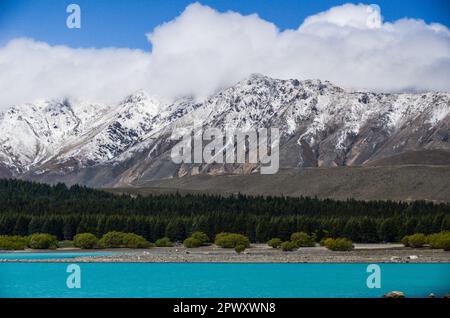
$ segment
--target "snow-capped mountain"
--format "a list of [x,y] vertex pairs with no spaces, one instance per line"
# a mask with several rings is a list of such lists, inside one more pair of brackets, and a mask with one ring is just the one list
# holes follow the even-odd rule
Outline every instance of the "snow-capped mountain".
[[202,120],[205,127],[228,128],[247,128],[280,127],[280,164],[281,168],[298,167],[327,167],[351,165],[364,165],[379,159],[413,150],[436,149],[450,149],[449,137],[450,125],[450,94],[434,92],[415,94],[390,94],[347,91],[328,82],[317,80],[279,80],[255,74],[231,87],[223,90],[201,102],[187,97],[168,102],[142,91],[129,95],[116,105],[104,105],[72,100],[48,100],[12,107],[0,115],[0,176],[10,176],[50,182],[81,183],[96,186],[114,186],[139,183],[144,181],[199,173],[220,174],[227,172],[236,173],[250,173],[258,169],[257,165],[193,164],[174,164],[170,159],[170,151],[175,143],[169,137],[174,128],[192,124],[192,120]]
[[93,126],[107,115],[105,106],[103,105],[80,102],[73,104],[68,100],[49,100],[12,107],[4,113],[0,113],[0,161],[6,166],[11,169],[14,174],[20,174],[38,166],[62,150],[65,144],[74,140],[91,130]]

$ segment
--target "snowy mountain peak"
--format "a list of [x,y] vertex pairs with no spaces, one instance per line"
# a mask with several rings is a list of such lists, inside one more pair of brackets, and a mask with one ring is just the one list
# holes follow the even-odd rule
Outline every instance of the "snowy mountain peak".
[[[0,115],[0,167],[6,167],[15,176],[25,175],[40,178],[49,174],[58,180],[67,175],[76,175],[89,168],[101,169],[108,176],[102,169],[114,169],[117,178],[131,182],[137,178],[169,177],[189,172],[189,168],[176,166],[167,162],[167,154],[174,143],[168,139],[172,128],[192,124],[192,120],[202,120],[206,126],[221,128],[230,127],[249,128],[278,127],[282,137],[280,149],[282,167],[306,167],[350,165],[360,165],[377,159],[411,150],[424,149],[449,149],[450,93],[402,94],[383,94],[368,92],[349,92],[326,81],[317,80],[275,79],[259,74],[253,74],[235,85],[221,91],[202,102],[186,97],[169,102],[140,90],[129,95],[115,105],[96,104],[72,99],[40,101],[12,107]],[[112,179],[106,179],[95,184],[113,184]]]
[[149,94],[145,92],[145,91],[141,89],[125,97],[125,98],[122,102],[122,103],[139,102],[143,100],[145,100],[149,98]]

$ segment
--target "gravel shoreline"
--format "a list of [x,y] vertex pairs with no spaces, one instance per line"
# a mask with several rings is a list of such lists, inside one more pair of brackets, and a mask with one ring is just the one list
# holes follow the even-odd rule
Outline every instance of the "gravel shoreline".
[[[119,262],[158,263],[172,262],[181,263],[207,263],[211,262],[218,263],[450,263],[450,251],[436,250],[425,248],[418,249],[406,248],[398,244],[356,244],[355,250],[347,252],[334,252],[322,247],[301,248],[292,252],[284,252],[269,247],[265,244],[252,244],[251,248],[246,249],[243,253],[238,254],[232,249],[222,249],[213,245],[197,248],[188,249],[182,246],[177,246],[168,248],[132,249],[83,250],[75,249],[60,249],[56,252],[121,252],[120,254],[56,259],[23,259],[19,260],[7,259],[0,259],[0,262],[58,262],[71,263],[97,262],[114,263]],[[55,252],[56,251],[38,251],[41,252]]]

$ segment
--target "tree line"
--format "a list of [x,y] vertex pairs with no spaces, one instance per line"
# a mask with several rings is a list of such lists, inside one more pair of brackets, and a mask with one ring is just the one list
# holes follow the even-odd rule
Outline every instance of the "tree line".
[[253,242],[264,242],[276,236],[286,241],[292,232],[304,232],[314,236],[318,241],[324,237],[346,237],[356,242],[366,242],[399,241],[403,236],[418,233],[430,234],[450,229],[450,205],[422,201],[408,202],[347,200],[343,201],[305,197],[271,197],[236,195],[227,197],[216,195],[187,195],[171,194],[143,196],[118,195],[77,185],[68,188],[65,184],[49,185],[17,180],[0,180],[0,235],[29,235],[35,233],[48,233],[54,235],[60,240],[71,240],[78,233],[90,232],[100,237],[109,231],[117,231],[135,233],[150,241],[154,241],[162,237],[168,237],[175,241],[182,241],[195,231],[201,231],[212,237],[221,232],[243,233]]

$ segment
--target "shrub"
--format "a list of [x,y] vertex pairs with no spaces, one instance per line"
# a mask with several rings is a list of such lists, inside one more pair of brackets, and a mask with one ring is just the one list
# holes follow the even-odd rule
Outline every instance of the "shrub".
[[442,232],[429,235],[427,238],[428,243],[429,243],[431,248],[436,249],[443,249],[447,251],[450,250],[450,232],[446,231]]
[[183,241],[183,245],[187,248],[193,248],[201,246],[202,244],[198,239],[191,237],[189,237]]
[[125,233],[123,239],[123,245],[128,248],[147,248],[151,247],[151,244],[143,237],[139,235],[132,233]]
[[32,234],[29,238],[29,247],[33,249],[56,249],[58,246],[58,242],[56,237],[52,235],[43,233],[35,233],[37,234]]
[[234,248],[238,245],[242,245],[246,248],[250,246],[250,242],[248,238],[245,236],[241,234],[231,233],[227,233],[223,232],[216,235],[215,240],[215,244],[223,248]]
[[28,240],[26,237],[18,236],[9,236],[3,235],[1,236],[0,237],[0,250],[24,250],[28,245]]
[[281,246],[282,242],[282,240],[278,238],[273,238],[267,242],[267,245],[273,248],[279,248]]
[[401,243],[406,247],[410,246],[409,245],[409,236],[405,236],[401,239]]
[[238,254],[239,254],[245,250],[247,248],[244,246],[245,245],[240,244],[236,245],[235,250]]
[[354,247],[352,241],[346,238],[340,238],[332,239],[334,238],[329,238],[324,241],[324,246],[330,250],[335,251],[349,251],[353,249]]
[[[437,249],[439,248],[437,243],[438,243],[439,238],[441,237],[442,233],[444,233],[446,232],[442,232],[440,233],[434,233],[427,236],[427,242],[430,246],[433,249]],[[406,246],[408,245],[404,243],[402,239],[402,243]]]
[[193,233],[192,234],[190,237],[199,241],[201,245],[205,244],[209,242],[209,237],[203,232],[198,231]]
[[427,238],[424,234],[420,233],[418,233],[402,238],[402,243],[406,246],[412,247],[414,248],[423,247],[427,242]]
[[112,231],[103,235],[99,242],[98,241],[99,246],[106,248],[114,248],[123,247],[124,245],[124,237],[125,233],[122,232]]
[[291,241],[295,243],[297,246],[298,247],[311,247],[315,245],[312,239],[307,233],[301,232],[296,232],[291,235]]
[[325,241],[330,237],[325,237],[321,239],[319,243],[320,246],[325,246]]
[[438,241],[438,245],[443,249],[446,251],[450,251],[450,235],[445,235],[447,236],[441,236],[441,237]]
[[158,239],[155,243],[156,246],[159,247],[172,247],[173,245],[173,244],[168,237],[163,237],[165,238]]
[[197,231],[198,232],[195,232],[188,238],[183,241],[183,245],[188,248],[192,248],[201,246],[208,242],[209,240],[208,236],[205,233]]
[[281,247],[282,251],[292,251],[298,248],[296,244],[297,243],[295,243],[291,241],[286,241],[281,244]]
[[103,235],[103,236],[98,243],[99,246],[107,248],[116,248],[120,247],[133,248],[147,248],[152,245],[143,237],[139,235],[132,233],[128,233],[112,231]]
[[84,249],[91,249],[97,246],[98,240],[96,236],[90,233],[81,233],[76,235],[75,234],[73,241],[74,246],[77,247]]

